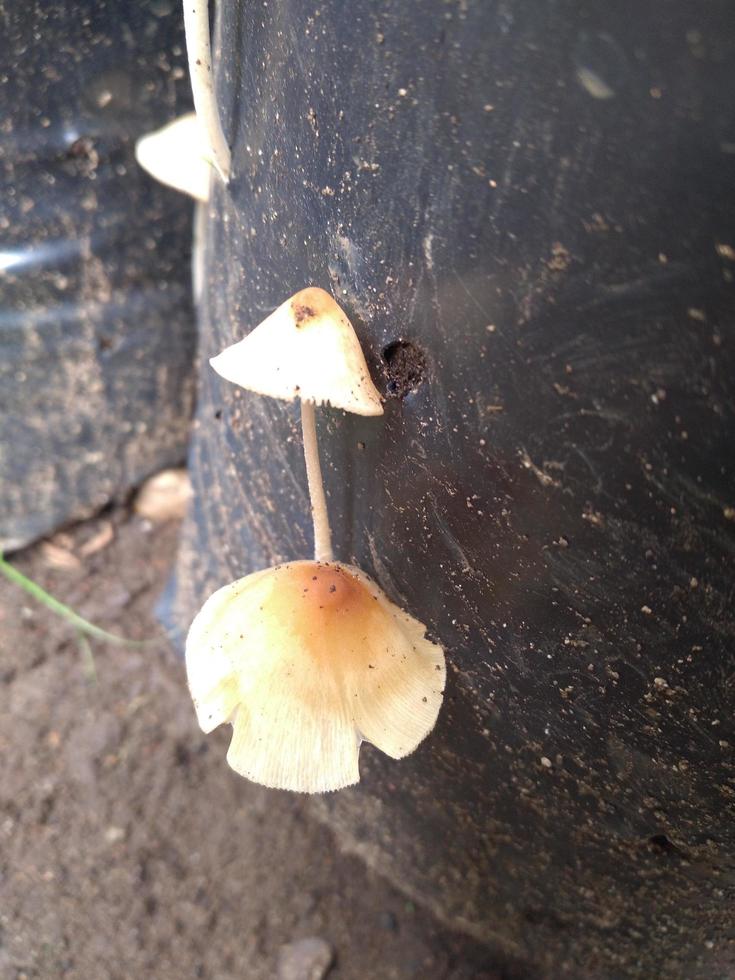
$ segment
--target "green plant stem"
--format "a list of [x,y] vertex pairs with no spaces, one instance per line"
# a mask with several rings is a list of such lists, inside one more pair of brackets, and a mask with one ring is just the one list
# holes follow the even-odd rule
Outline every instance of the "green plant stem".
[[112,644],[134,647],[138,647],[148,645],[157,640],[146,640],[140,641],[125,639],[98,627],[81,616],[47,592],[40,586],[6,561],[0,553],[0,572],[10,581],[22,588],[31,596],[72,625],[75,629],[84,634]]
[[93,684],[97,684],[97,673],[94,655],[89,642],[86,637],[81,631],[77,631],[77,638],[83,662],[83,671],[87,681]]

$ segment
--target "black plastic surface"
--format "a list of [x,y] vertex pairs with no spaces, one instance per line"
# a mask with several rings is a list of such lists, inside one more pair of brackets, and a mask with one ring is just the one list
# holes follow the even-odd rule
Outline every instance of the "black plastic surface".
[[7,6],[0,30],[0,373],[0,547],[19,546],[70,519],[81,517],[123,494],[153,470],[183,459],[193,398],[194,327],[189,295],[191,202],[155,184],[134,162],[134,140],[185,110],[189,97],[179,4],[162,0],[134,4],[118,1],[18,3]]
[[[182,629],[211,590],[258,567],[310,554],[311,537],[296,407],[237,390],[210,371],[205,359],[247,332],[286,297],[309,283],[330,287],[355,323],[377,380],[388,397],[383,421],[320,412],[321,443],[338,557],[361,565],[445,645],[450,668],[446,702],[437,729],[415,755],[399,764],[364,746],[361,786],[314,802],[344,841],[445,919],[521,957],[549,977],[727,977],[735,971],[733,889],[735,882],[735,616],[733,609],[735,538],[735,10],[729,2],[607,3],[477,1],[222,5],[219,92],[233,149],[234,182],[215,195],[208,237],[200,403],[190,464],[198,497],[180,561],[177,599]],[[425,364],[411,380],[382,354],[399,340],[414,345]]]

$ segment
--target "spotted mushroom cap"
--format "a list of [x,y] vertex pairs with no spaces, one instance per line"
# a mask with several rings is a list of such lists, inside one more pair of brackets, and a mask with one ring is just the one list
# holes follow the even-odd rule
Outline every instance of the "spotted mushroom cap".
[[211,157],[207,142],[195,113],[189,113],[178,118],[161,128],[140,138],[136,143],[135,152],[138,163],[155,179],[200,201],[208,201],[212,170]]
[[328,404],[360,415],[371,416],[384,414],[380,396],[372,381],[358,338],[346,314],[326,291],[317,287],[309,287],[297,293],[281,305],[247,336],[210,360],[212,367],[225,379],[258,393],[288,400],[298,397],[320,404]]
[[207,733],[226,721],[234,726],[227,759],[232,768],[249,779],[269,787],[312,793],[338,789],[359,782],[358,755],[363,739],[397,760],[411,753],[433,728],[441,706],[446,679],[443,649],[425,638],[425,626],[392,603],[371,579],[356,567],[334,562],[296,561],[255,573],[219,589],[207,600],[190,628],[186,646],[187,677],[201,728]]

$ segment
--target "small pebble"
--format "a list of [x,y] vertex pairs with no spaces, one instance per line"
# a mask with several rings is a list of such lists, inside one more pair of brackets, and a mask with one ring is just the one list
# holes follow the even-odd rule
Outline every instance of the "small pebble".
[[333,962],[334,956],[333,950],[325,940],[317,937],[309,937],[292,942],[282,946],[278,954],[277,975],[278,980],[322,980],[327,974]]
[[395,915],[389,911],[383,911],[380,913],[379,920],[380,924],[383,929],[394,932],[398,930],[398,922]]
[[162,471],[148,479],[141,488],[134,501],[134,509],[136,514],[155,523],[160,523],[170,520],[182,519],[185,515],[192,492],[188,475],[185,469],[171,469]]

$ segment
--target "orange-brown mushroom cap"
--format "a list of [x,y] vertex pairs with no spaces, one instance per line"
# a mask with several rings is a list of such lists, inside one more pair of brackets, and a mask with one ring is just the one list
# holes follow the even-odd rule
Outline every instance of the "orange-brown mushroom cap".
[[392,603],[360,569],[339,563],[297,561],[252,574],[217,591],[207,601],[191,626],[186,647],[187,673],[200,725],[206,733],[228,720],[235,728],[227,759],[232,768],[248,778],[270,787],[306,792],[332,791],[359,781],[358,757],[360,742],[365,739],[395,759],[410,754],[433,728],[442,703],[446,667],[442,648],[426,639],[424,626]]
[[212,367],[225,379],[261,394],[292,400],[296,397],[367,416],[384,414],[380,396],[372,381],[360,344],[353,327],[343,310],[324,289],[309,286],[297,293],[279,307],[242,340],[232,345],[210,360]]

